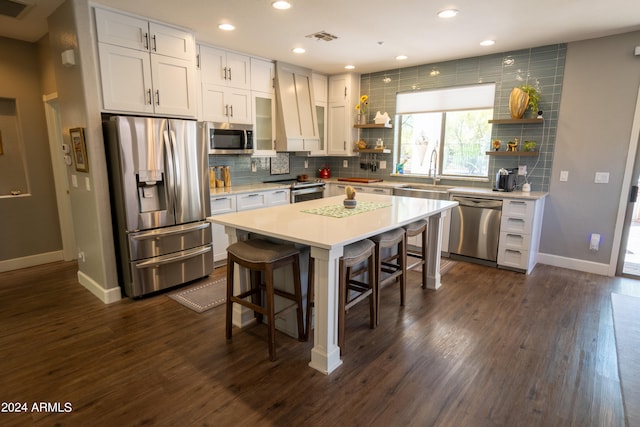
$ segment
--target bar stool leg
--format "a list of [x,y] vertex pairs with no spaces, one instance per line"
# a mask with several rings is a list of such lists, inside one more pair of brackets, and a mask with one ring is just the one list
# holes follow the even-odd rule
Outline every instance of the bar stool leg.
[[303,316],[302,294],[301,291],[300,266],[299,257],[295,257],[293,263],[294,287],[294,293],[296,297],[296,302],[297,306],[296,308],[298,331],[298,341],[305,341],[305,336]]
[[232,313],[233,303],[231,299],[233,292],[233,286],[234,282],[233,278],[234,274],[234,262],[232,254],[228,254],[227,263],[227,279],[226,302],[226,330],[225,334],[227,339],[231,339],[232,335]]
[[269,263],[266,267],[265,273],[266,299],[267,297],[266,305],[270,308],[268,311],[268,334],[269,356],[271,361],[275,361],[276,357],[275,334],[275,329],[274,300],[274,284],[273,282],[274,278],[272,266]]
[[407,272],[406,267],[407,263],[406,246],[406,234],[402,239],[398,246],[398,262],[401,268],[402,272],[400,279],[400,297],[401,301],[400,305],[403,306],[405,305],[406,289],[406,278]]
[[422,255],[422,288],[426,290],[427,280],[427,272],[428,274],[427,267],[427,226],[421,234],[422,240],[422,245],[421,249]]

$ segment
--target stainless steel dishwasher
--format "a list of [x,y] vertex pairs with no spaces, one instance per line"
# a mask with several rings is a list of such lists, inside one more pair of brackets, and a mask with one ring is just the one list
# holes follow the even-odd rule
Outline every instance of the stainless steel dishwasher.
[[502,200],[497,200],[455,196],[451,200],[456,201],[460,204],[452,209],[449,246],[449,253],[452,258],[463,259],[488,265],[497,266],[498,243],[500,234],[500,227],[502,207]]

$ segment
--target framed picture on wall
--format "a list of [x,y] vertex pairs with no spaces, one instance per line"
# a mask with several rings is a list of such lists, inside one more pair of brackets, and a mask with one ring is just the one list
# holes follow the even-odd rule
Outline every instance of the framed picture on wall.
[[71,143],[76,171],[81,172],[88,172],[89,169],[87,155],[86,146],[83,128],[74,128],[70,130]]

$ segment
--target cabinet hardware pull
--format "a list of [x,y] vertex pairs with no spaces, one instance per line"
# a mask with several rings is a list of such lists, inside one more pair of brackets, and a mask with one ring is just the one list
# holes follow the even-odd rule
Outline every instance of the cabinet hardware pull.
[[196,56],[196,60],[197,68],[200,69],[201,67],[201,62],[200,64],[201,57],[200,59],[200,54],[197,54]]
[[630,203],[634,203],[637,201],[638,195],[638,187],[639,186],[635,185],[631,187],[630,199],[629,201]]
[[144,36],[144,48],[147,50],[149,50],[149,37],[148,33],[145,33]]
[[524,201],[510,201],[511,204],[521,204],[523,205],[527,203]]
[[231,82],[232,78],[232,70],[229,66],[228,71],[228,78]]
[[230,108],[230,113],[231,111],[230,117],[233,117],[233,105],[231,105]]
[[345,85],[344,92],[344,96],[346,99],[347,95],[347,88]]
[[148,90],[147,88],[147,92],[146,96],[147,94],[148,104],[151,105],[152,105],[152,95],[150,87]]
[[157,52],[157,48],[156,35],[154,34],[152,38],[153,42],[153,51],[156,52]]
[[224,67],[223,72],[224,72],[224,76],[223,79],[226,80],[227,80],[227,67]]
[[160,101],[159,90],[156,90],[156,103],[159,107],[160,104]]
[[227,116],[229,116],[229,112],[228,109],[229,109],[228,105],[225,105],[225,116],[229,117]]

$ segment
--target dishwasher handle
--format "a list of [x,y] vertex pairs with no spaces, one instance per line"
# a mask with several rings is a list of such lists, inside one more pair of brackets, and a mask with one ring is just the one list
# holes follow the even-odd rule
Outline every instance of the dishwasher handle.
[[481,208],[488,209],[501,209],[503,204],[502,200],[484,199],[454,196],[451,201],[457,201],[460,206],[469,207]]

